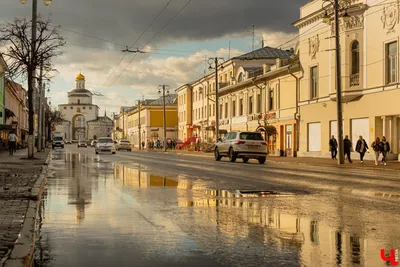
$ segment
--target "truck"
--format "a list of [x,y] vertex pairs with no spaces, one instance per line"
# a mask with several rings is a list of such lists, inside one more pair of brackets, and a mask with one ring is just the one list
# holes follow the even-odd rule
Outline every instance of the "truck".
[[54,149],[56,147],[64,148],[64,142],[62,133],[58,132],[53,132],[52,137],[52,148]]

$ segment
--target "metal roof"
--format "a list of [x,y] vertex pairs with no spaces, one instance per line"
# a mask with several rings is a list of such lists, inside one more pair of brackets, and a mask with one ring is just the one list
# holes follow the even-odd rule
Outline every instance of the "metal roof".
[[257,50],[235,57],[232,59],[246,60],[267,59],[285,58],[289,58],[293,53],[290,51],[274,48],[266,46]]
[[[166,101],[165,102],[166,105],[173,106],[178,105],[175,102],[176,97],[177,99],[177,94],[169,94],[165,96]],[[160,98],[151,102],[146,105],[148,106],[163,106],[163,97],[160,97]]]

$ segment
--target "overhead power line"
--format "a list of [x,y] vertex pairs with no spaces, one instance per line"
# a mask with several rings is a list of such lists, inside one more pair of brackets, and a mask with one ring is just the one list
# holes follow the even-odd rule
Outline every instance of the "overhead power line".
[[[163,8],[157,15],[153,20],[147,27],[140,35],[132,44],[127,50],[131,49],[140,39],[155,22],[165,10],[171,2],[173,0],[169,0]],[[105,81],[104,80],[103,85],[107,82],[114,73],[121,63],[128,53],[126,51],[119,61],[117,65],[109,75]]]

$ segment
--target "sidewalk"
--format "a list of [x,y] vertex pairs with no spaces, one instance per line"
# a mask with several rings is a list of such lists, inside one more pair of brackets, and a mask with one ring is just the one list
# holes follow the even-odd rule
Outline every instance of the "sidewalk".
[[36,207],[31,204],[36,204],[41,192],[37,186],[41,187],[43,182],[39,177],[41,177],[42,167],[45,163],[48,157],[49,151],[43,152],[35,153],[35,159],[31,160],[27,160],[27,149],[22,150],[18,150],[13,156],[9,156],[8,151],[1,151],[0,154],[0,266],[24,266],[31,261],[33,254],[34,231],[36,215]]
[[[266,161],[271,163],[286,164],[296,164],[314,166],[326,167],[347,168],[351,168],[371,170],[383,170],[400,171],[400,161],[388,161],[386,166],[381,165],[377,166],[375,165],[374,161],[367,160],[362,163],[358,160],[353,160],[352,165],[347,162],[343,165],[338,165],[337,160],[333,160],[328,158],[319,158],[297,157],[286,157],[268,156]],[[169,150],[165,152],[162,150],[147,150],[146,148],[145,152],[165,153],[170,153],[183,156],[195,156],[199,157],[212,158],[214,157],[213,153],[207,153],[194,151],[178,150]],[[240,161],[240,159],[237,160]]]

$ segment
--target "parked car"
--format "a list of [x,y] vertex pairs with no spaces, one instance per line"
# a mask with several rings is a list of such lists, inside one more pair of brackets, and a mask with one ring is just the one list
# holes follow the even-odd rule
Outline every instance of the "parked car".
[[90,147],[91,145],[91,147],[95,147],[95,146],[97,142],[97,140],[92,140],[91,143]]
[[73,139],[72,141],[73,145],[74,143],[78,143],[79,141],[77,139]]
[[87,148],[87,146],[86,141],[82,140],[79,141],[77,146],[79,147],[77,148],[83,147]]
[[113,154],[117,153],[116,152],[116,150],[114,142],[111,137],[102,137],[98,139],[95,148],[95,153],[98,154],[101,152],[110,152]]
[[132,151],[132,144],[130,144],[129,140],[120,140],[116,145],[116,150],[121,151],[119,150],[123,150]]
[[67,140],[66,139],[65,144],[72,144],[71,140]]
[[223,140],[220,140],[216,145],[214,152],[215,160],[220,161],[222,157],[228,157],[231,162],[235,162],[237,158],[242,158],[243,162],[246,163],[251,159],[257,159],[260,164],[264,164],[266,160],[267,152],[267,144],[262,137],[261,133],[257,132],[242,132],[234,131],[226,134]]

